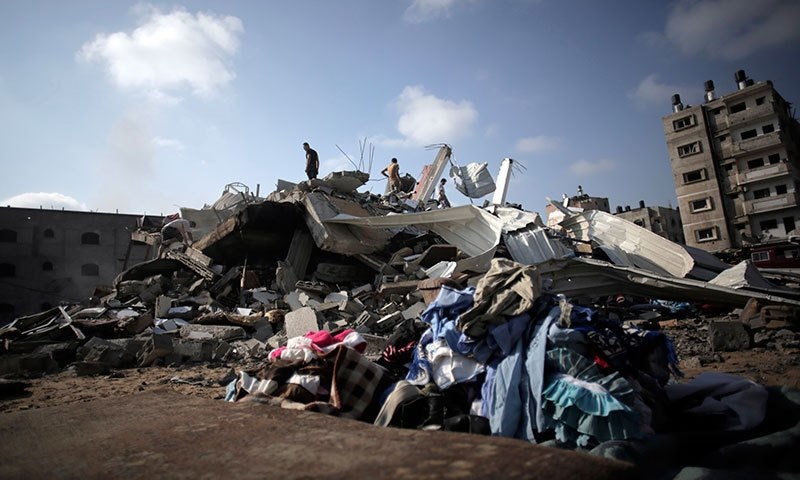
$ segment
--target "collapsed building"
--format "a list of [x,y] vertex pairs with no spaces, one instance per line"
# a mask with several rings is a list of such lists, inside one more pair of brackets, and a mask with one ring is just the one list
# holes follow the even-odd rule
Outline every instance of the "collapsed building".
[[[676,387],[669,378],[678,373],[675,353],[665,334],[623,322],[623,312],[609,308],[609,298],[650,298],[653,311],[705,303],[730,311],[737,309],[744,329],[757,329],[776,319],[797,326],[800,298],[791,274],[764,276],[747,261],[731,267],[704,251],[677,244],[625,220],[595,209],[576,213],[553,202],[565,216],[557,228],[546,227],[538,214],[504,202],[513,160],[504,160],[492,203],[438,209],[430,200],[433,188],[449,162],[450,146],[441,147],[433,164],[399,196],[358,192],[370,177],[361,171],[335,173],[295,184],[279,180],[277,190],[262,199],[240,185],[230,184],[217,202],[201,210],[182,209],[182,216],[196,223],[197,242],[172,244],[157,258],[134,265],[117,275],[111,292],[89,305],[62,306],[18,319],[0,329],[5,348],[0,360],[3,374],[42,373],[73,365],[79,374],[104,373],[116,368],[193,361],[235,362],[244,365],[226,388],[229,401],[257,400],[289,408],[319,411],[387,426],[454,430],[505,436],[575,448],[595,449],[616,441],[640,441],[679,423],[687,426],[710,410],[672,412],[676,403],[715,394],[715,414],[725,414],[725,429],[740,431],[756,428],[766,417],[767,390],[751,382],[719,376],[707,377],[696,389]],[[464,192],[488,194],[485,165],[455,170]],[[138,231],[133,237],[154,247],[159,242],[158,231]],[[741,411],[735,400],[745,398],[757,405],[755,414]],[[652,452],[637,450],[640,459]]]

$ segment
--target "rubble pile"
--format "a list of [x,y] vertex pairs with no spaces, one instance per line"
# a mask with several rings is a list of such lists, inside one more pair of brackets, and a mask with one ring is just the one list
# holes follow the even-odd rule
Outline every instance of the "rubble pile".
[[[673,243],[634,224],[602,212],[565,210],[560,230],[545,228],[538,214],[507,206],[468,206],[426,210],[428,203],[407,194],[385,197],[357,191],[369,178],[361,172],[341,172],[295,185],[284,181],[265,200],[227,190],[211,208],[181,211],[202,232],[194,244],[172,244],[156,258],[119,273],[110,292],[93,297],[90,305],[64,306],[18,319],[1,328],[0,374],[18,376],[48,373],[70,366],[79,375],[107,374],[114,369],[194,362],[232,363],[240,367],[225,391],[228,401],[254,401],[348,417],[384,426],[448,430],[506,436],[609,455],[608,442],[641,442],[653,436],[702,424],[728,431],[750,431],[766,418],[767,391],[763,386],[722,375],[700,376],[688,389],[675,386],[674,377],[680,373],[675,349],[708,362],[717,351],[759,347],[797,353],[800,300],[799,292],[770,283],[746,261],[732,267],[708,255]],[[138,231],[133,237],[156,246],[159,235]],[[755,411],[744,414],[735,402],[746,397]],[[729,317],[712,321],[703,312],[730,312]],[[717,403],[713,409],[695,408],[711,395]],[[708,345],[694,352],[686,345]]]

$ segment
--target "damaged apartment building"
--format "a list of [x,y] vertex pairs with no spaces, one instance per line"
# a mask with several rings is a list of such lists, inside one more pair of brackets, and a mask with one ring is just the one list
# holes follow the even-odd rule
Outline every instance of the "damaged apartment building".
[[800,178],[800,128],[792,107],[778,92],[770,81],[753,81],[740,69],[735,75],[737,90],[717,97],[713,80],[705,81],[705,99],[702,105],[684,105],[678,93],[672,97],[673,113],[662,118],[686,244],[712,252],[789,238],[797,228],[800,221],[800,203],[797,189]]

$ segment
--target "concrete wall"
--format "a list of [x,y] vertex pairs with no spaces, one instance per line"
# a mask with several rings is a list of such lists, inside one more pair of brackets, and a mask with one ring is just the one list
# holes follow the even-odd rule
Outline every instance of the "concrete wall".
[[[81,302],[90,297],[96,286],[110,285],[117,274],[122,271],[130,241],[130,232],[136,229],[136,215],[17,208],[0,208],[0,302],[0,322],[19,316],[37,312],[63,302]],[[129,254],[128,267],[152,257],[145,245],[133,244]],[[97,244],[83,243],[97,237]]]

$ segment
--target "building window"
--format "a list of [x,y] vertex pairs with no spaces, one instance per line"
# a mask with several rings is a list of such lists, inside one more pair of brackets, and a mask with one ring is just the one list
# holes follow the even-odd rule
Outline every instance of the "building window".
[[691,155],[696,154],[701,152],[701,145],[699,141],[680,146],[677,149],[679,157],[685,157]]
[[695,231],[696,239],[698,242],[702,242],[716,240],[718,239],[718,236],[716,227],[710,227],[712,228],[701,229]]
[[0,242],[11,243],[15,243],[17,240],[17,232],[13,230],[6,229],[2,229],[0,232]]
[[713,109],[712,108],[711,113],[714,115],[719,115],[722,111],[722,107],[718,107]]
[[44,262],[42,265],[42,270],[45,271],[52,271],[53,269],[53,265],[52,263],[48,261],[49,262]]
[[7,263],[0,263],[0,277],[12,277],[16,276],[16,269],[15,265]]
[[724,169],[729,172],[733,170],[733,164],[731,163],[724,165]]
[[706,197],[702,199],[689,201],[690,211],[694,213],[698,212],[707,211],[712,209],[712,205],[711,198]]
[[751,255],[751,261],[754,262],[768,261],[769,259],[769,252],[767,251],[762,251],[760,252],[752,252]]
[[776,195],[782,195],[787,193],[787,186],[785,185],[776,185],[775,189]]
[[777,227],[777,220],[773,219],[771,220],[767,220],[760,222],[759,226],[762,231],[762,232],[768,230],[776,229]]
[[731,114],[740,112],[746,110],[746,106],[745,102],[741,102],[741,103],[734,105],[733,105],[729,107],[729,111]]
[[697,169],[699,170],[690,171],[683,174],[683,180],[684,184],[687,184],[702,181],[707,179],[706,173],[706,169]]
[[81,239],[81,244],[92,245],[98,245],[100,242],[100,238],[99,234],[92,232],[87,232],[82,234]]
[[757,130],[755,129],[750,129],[752,130],[745,131],[741,133],[741,140],[745,140],[749,139],[754,138],[757,136]]
[[96,264],[84,264],[81,268],[81,276],[99,276],[99,266]]
[[753,192],[753,197],[754,199],[758,199],[765,198],[770,196],[770,192],[769,188],[765,188],[761,189],[755,190]]
[[44,238],[54,238],[55,236],[54,230],[50,228],[47,228],[43,233]]
[[769,155],[768,158],[770,164],[776,164],[780,162],[780,154],[771,154],[773,155]]
[[747,164],[749,169],[753,169],[765,166],[763,158],[756,158],[758,159],[753,159],[748,161]]
[[775,131],[775,128],[773,124],[768,124],[763,126],[762,125],[762,130],[763,134],[766,134],[771,133]]
[[695,125],[695,119],[694,115],[690,115],[673,121],[673,127],[675,131],[678,131]]
[[757,99],[756,97],[755,104],[758,105],[763,105],[765,101],[765,97],[758,97]]

